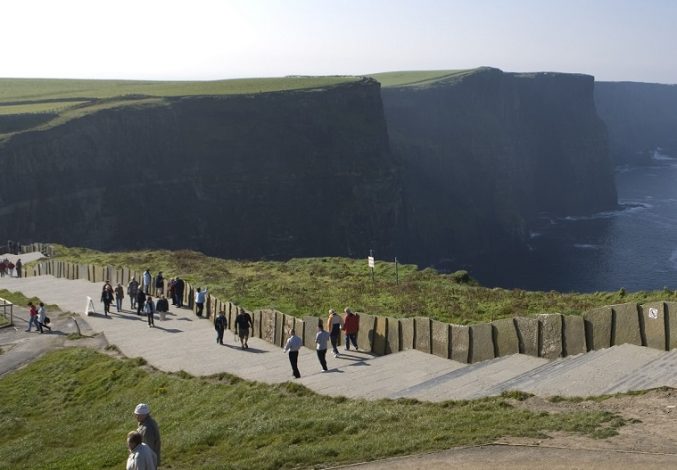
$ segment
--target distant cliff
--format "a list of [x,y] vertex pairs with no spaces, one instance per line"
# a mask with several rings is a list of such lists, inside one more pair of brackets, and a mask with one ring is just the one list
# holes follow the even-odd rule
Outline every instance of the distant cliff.
[[335,255],[363,257],[373,245],[392,251],[402,203],[398,167],[390,152],[378,83],[370,79],[319,89],[225,96],[166,98],[153,105],[129,105],[98,111],[53,127],[13,135],[0,144],[0,215],[2,219],[0,238],[44,240],[101,249],[133,249],[147,247],[175,249],[188,247],[224,257],[241,258],[280,258]]
[[599,114],[606,124],[608,129],[611,155],[617,164],[650,164],[655,151],[677,158],[677,85],[624,82],[596,82],[595,87],[595,100]]
[[497,251],[503,247],[522,243],[527,239],[530,223],[543,212],[558,215],[584,214],[616,207],[616,191],[604,124],[596,113],[593,98],[593,77],[581,75],[544,73],[528,74],[509,74],[496,69],[483,68],[466,73],[453,74],[446,78],[381,88],[393,152],[402,159],[409,246],[418,258],[434,263],[472,251]]

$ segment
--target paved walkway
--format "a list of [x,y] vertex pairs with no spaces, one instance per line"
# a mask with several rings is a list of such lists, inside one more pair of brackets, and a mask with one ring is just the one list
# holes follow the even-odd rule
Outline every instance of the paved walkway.
[[[351,351],[335,358],[329,353],[327,359],[331,371],[323,374],[314,351],[303,348],[299,356],[299,366],[302,376],[299,382],[322,394],[371,399],[407,397],[430,401],[441,401],[453,399],[470,399],[501,394],[504,390],[519,390],[543,396],[583,396],[667,386],[677,387],[677,350],[667,352],[629,345],[624,345],[553,361],[519,354],[468,365],[412,350],[379,357],[364,353]],[[41,276],[21,279],[7,277],[0,279],[0,288],[38,297],[48,304],[57,304],[62,311],[73,312],[94,331],[103,333],[108,343],[116,346],[127,357],[142,357],[151,365],[161,370],[171,372],[182,370],[196,376],[203,376],[226,372],[250,380],[273,383],[293,380],[288,360],[280,348],[257,338],[249,339],[249,350],[241,350],[232,334],[227,332],[224,346],[217,345],[211,320],[197,318],[191,310],[172,307],[166,321],[155,320],[156,328],[148,328],[145,317],[139,317],[129,309],[129,300],[125,298],[125,310],[106,318],[101,313],[86,317],[87,297],[92,297],[98,312],[103,311],[99,299],[101,283]],[[19,345],[29,337],[36,337],[37,333],[26,333],[19,327],[14,331],[3,333],[4,343],[12,334]],[[18,345],[0,357],[0,362],[10,363],[21,349]],[[20,326],[26,325],[27,312],[24,308],[14,312]],[[56,323],[66,335],[74,330],[73,321]]]

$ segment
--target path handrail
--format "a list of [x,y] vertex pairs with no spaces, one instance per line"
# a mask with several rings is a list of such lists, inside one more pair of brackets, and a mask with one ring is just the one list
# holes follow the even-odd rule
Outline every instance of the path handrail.
[[13,308],[14,304],[6,299],[0,298],[0,308],[4,317],[7,318],[7,310],[9,306],[9,325],[13,325]]

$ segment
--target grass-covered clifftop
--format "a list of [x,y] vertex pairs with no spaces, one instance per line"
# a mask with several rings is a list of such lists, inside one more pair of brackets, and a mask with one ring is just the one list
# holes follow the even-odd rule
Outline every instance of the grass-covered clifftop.
[[293,259],[285,262],[224,260],[189,251],[143,251],[104,253],[85,249],[56,246],[56,258],[72,262],[131,267],[141,272],[148,268],[154,273],[162,271],[165,277],[181,276],[197,286],[207,286],[212,294],[224,300],[229,300],[249,309],[273,307],[285,313],[297,316],[312,315],[325,316],[328,308],[341,309],[346,306],[363,313],[396,317],[426,316],[442,321],[460,324],[467,324],[542,313],[558,313],[578,315],[592,308],[619,303],[677,300],[675,292],[669,290],[627,293],[623,291],[590,293],[529,292],[517,289],[510,290],[478,286],[467,273],[442,274],[430,268],[421,270],[415,265],[399,265],[399,284],[396,283],[395,263],[377,260],[375,271],[375,279],[372,283],[366,259],[330,258],[315,258]]

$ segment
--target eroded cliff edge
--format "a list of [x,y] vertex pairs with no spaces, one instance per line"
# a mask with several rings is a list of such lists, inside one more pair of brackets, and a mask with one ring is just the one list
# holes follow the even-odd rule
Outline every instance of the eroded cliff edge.
[[274,259],[304,256],[365,256],[371,246],[379,246],[385,253],[392,251],[402,203],[398,167],[390,152],[378,83],[368,78],[356,82],[320,89],[227,96],[169,98],[157,105],[129,106],[103,110],[42,131],[23,132],[0,144],[0,172],[4,177],[0,192],[0,210],[5,238],[23,240],[30,238],[101,249],[190,248],[225,257]]
[[594,80],[591,76],[553,73],[513,74],[490,68],[483,68],[442,79],[404,86],[383,87],[382,94],[393,152],[402,160],[408,231],[407,245],[426,263],[438,263],[447,259],[458,260],[470,252],[500,252],[503,248],[524,246],[531,225],[541,214],[560,215],[587,214],[616,207],[617,198],[605,127],[596,112],[593,97]]

